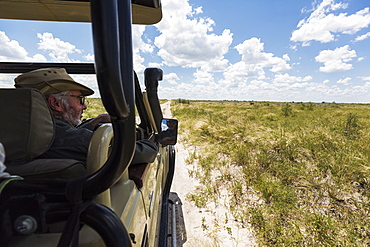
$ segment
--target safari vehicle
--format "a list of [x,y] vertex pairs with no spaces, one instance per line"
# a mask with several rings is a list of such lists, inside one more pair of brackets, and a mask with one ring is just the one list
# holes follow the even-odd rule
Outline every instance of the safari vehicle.
[[[169,226],[170,217],[169,213],[170,203],[168,199],[175,166],[175,154],[176,132],[170,141],[161,141],[161,128],[169,120],[163,119],[157,93],[158,81],[162,80],[162,70],[155,68],[145,69],[145,79],[146,93],[141,91],[137,76],[133,70],[131,24],[153,24],[161,20],[162,12],[159,0],[48,0],[1,0],[0,5],[0,18],[10,19],[50,21],[92,22],[95,64],[10,63],[0,62],[0,73],[18,74],[40,68],[53,67],[64,67],[69,74],[96,74],[99,89],[103,105],[112,118],[112,124],[102,124],[95,132],[90,144],[86,167],[79,161],[68,159],[37,159],[39,155],[46,151],[52,141],[54,132],[53,120],[43,95],[36,89],[0,89],[0,113],[2,117],[0,128],[0,142],[5,147],[7,172],[13,176],[0,179],[0,246],[167,246],[171,237]],[[157,136],[159,151],[155,162],[148,164],[130,164],[135,148],[136,139],[145,138],[153,134]],[[135,105],[139,115],[135,117]]]

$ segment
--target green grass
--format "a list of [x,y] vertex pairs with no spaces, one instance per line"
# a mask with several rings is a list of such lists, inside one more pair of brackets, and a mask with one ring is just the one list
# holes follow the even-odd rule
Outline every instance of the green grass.
[[106,111],[104,107],[100,98],[87,98],[86,101],[87,109],[84,111],[83,116],[83,117],[87,119],[89,118],[93,118],[101,114],[106,113]]
[[188,199],[194,201],[197,206],[204,207],[211,201],[217,202],[220,187],[226,188],[230,197],[229,210],[242,227],[252,225],[261,246],[370,246],[370,206],[369,202],[370,192],[370,105],[327,103],[291,103],[219,101],[192,101],[180,99],[172,102],[172,114],[179,120],[181,133],[185,141],[197,150],[187,161],[198,168],[189,172],[203,183],[196,191],[188,195]]

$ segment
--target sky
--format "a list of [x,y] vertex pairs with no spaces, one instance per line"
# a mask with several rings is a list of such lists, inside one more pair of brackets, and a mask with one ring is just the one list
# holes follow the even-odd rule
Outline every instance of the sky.
[[[134,68],[142,82],[145,67],[159,67],[164,71],[164,77],[159,86],[159,97],[163,99],[234,100],[258,101],[303,102],[370,103],[370,0],[246,0],[224,1],[194,0],[162,0],[163,20],[157,24],[149,26],[133,25]],[[69,62],[94,62],[94,55],[90,24],[4,20],[0,20],[0,61]],[[95,76],[79,75],[71,75],[74,79],[96,90],[94,97],[99,97]],[[8,75],[0,74],[0,87],[13,87],[13,80],[16,75]]]

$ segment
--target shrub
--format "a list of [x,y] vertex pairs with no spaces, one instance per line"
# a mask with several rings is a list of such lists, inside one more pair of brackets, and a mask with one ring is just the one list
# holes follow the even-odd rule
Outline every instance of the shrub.
[[287,117],[292,115],[292,108],[290,104],[286,103],[282,108],[282,112],[283,116]]
[[350,139],[356,139],[359,134],[360,127],[359,122],[359,118],[356,114],[352,113],[349,113],[347,116],[343,133],[344,133],[344,135]]

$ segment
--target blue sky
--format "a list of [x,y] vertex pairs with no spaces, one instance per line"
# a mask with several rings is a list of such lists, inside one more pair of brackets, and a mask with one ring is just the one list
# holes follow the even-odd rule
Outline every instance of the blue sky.
[[[178,98],[214,100],[253,100],[260,101],[349,102],[366,103],[370,102],[370,15],[369,0],[252,0],[220,1],[198,0],[162,0],[164,17],[160,23],[152,26],[134,26],[133,31],[134,55],[134,67],[141,80],[145,67],[161,67],[164,72],[164,79],[160,84],[159,93],[160,97],[170,99]],[[71,62],[92,62],[94,57],[92,46],[90,24],[30,22],[7,20],[0,20],[0,61]],[[76,80],[97,90],[94,76],[72,75]],[[12,88],[14,75],[0,75],[0,86]]]

